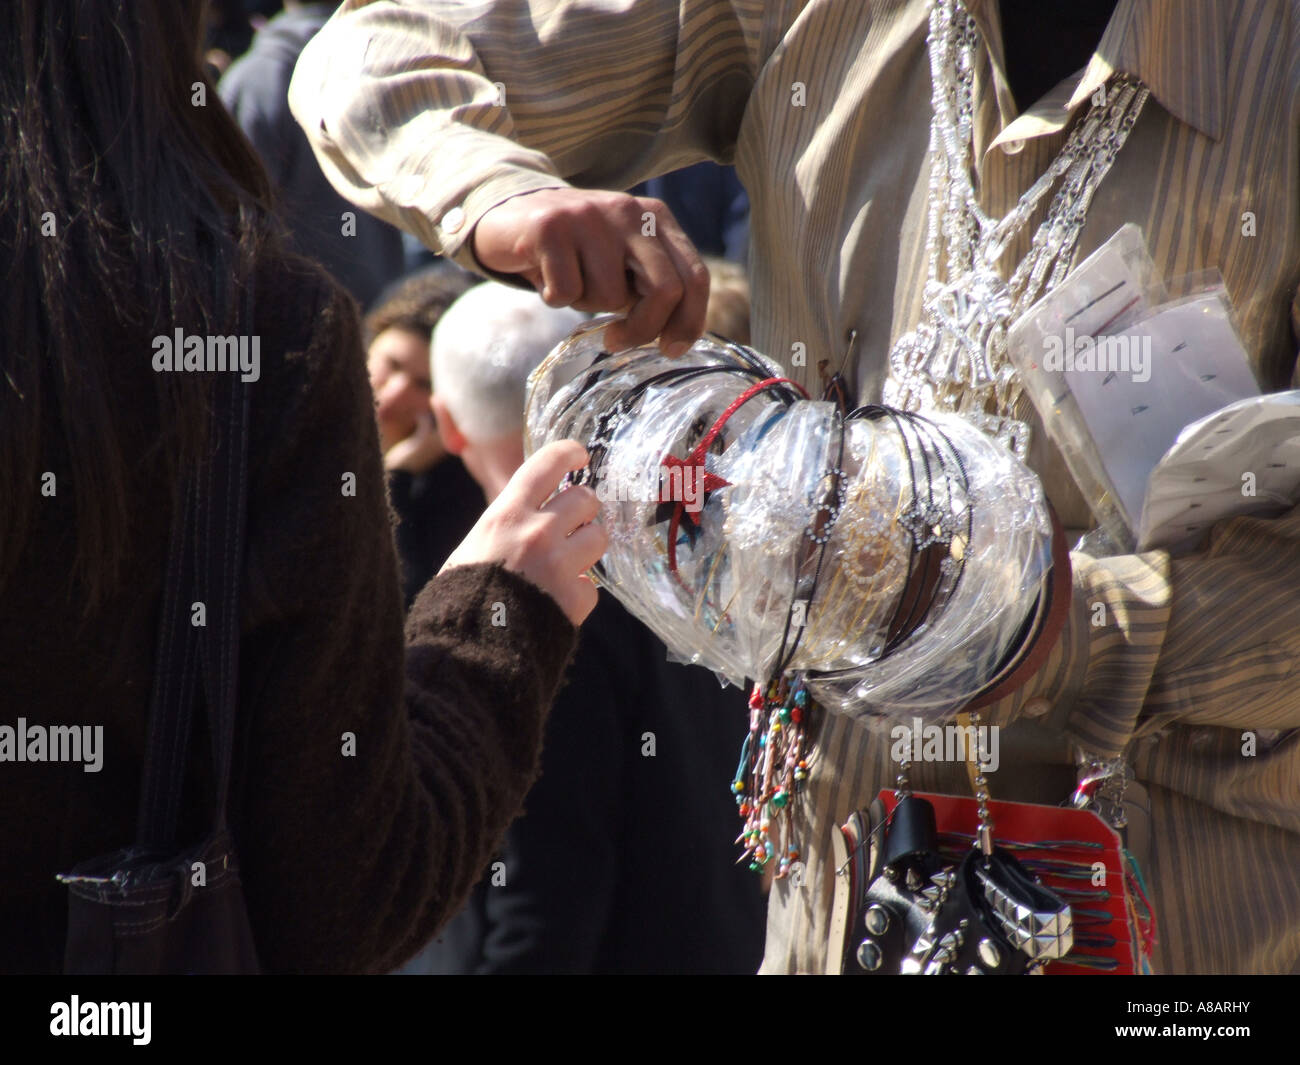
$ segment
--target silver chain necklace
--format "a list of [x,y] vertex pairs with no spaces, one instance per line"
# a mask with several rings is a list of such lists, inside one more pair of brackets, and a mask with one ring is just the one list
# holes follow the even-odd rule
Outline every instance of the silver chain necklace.
[[[927,242],[928,278],[923,293],[922,320],[914,331],[899,338],[891,351],[883,401],[907,410],[959,412],[1024,459],[1029,447],[1029,426],[1010,416],[1021,391],[1017,373],[1007,358],[1006,336],[1010,323],[1067,275],[1092,197],[1125,142],[1150,92],[1129,75],[1116,75],[1105,89],[1105,103],[1096,102],[1072,131],[1058,156],[1003,218],[991,218],[979,204],[973,184],[973,84],[978,25],[960,0],[933,0],[928,41],[931,68],[933,113],[929,146],[931,164]],[[1064,178],[1026,255],[1004,281],[996,264],[1050,189]]]

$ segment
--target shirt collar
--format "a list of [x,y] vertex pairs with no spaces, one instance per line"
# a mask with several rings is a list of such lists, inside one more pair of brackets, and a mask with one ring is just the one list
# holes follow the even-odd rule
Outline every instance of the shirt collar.
[[[1138,77],[1167,112],[1217,142],[1223,135],[1227,69],[1227,6],[1215,0],[1120,0],[1091,60],[1064,105],[1066,119],[1117,71]],[[1006,76],[997,0],[966,0],[968,10],[976,19],[988,45],[994,71],[995,89],[1004,129],[1017,117]]]

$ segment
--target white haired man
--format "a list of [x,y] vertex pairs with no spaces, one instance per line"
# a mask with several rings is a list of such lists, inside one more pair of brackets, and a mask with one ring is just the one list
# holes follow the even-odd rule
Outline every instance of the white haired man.
[[431,404],[446,450],[460,457],[490,501],[498,495],[523,460],[523,408],[527,376],[549,351],[587,318],[572,308],[549,308],[536,293],[489,281],[460,296],[445,313],[433,331],[431,358],[434,391]]
[[[759,879],[734,863],[735,804],[725,786],[746,728],[746,695],[735,689],[722,690],[707,672],[667,662],[664,645],[611,598],[602,595],[548,722],[540,778],[526,799],[526,814],[509,829],[502,851],[465,908],[403,973],[752,973],[762,957],[764,905]],[[448,450],[458,454],[491,500],[523,460],[523,408],[527,377],[551,349],[585,318],[578,311],[548,308],[539,295],[492,282],[475,287],[450,306],[434,329],[432,346],[433,410]]]

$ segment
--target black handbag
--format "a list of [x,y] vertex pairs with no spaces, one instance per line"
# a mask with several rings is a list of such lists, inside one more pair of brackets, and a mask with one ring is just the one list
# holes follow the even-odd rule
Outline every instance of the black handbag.
[[[234,374],[214,382],[210,458],[187,484],[172,523],[135,845],[85,862],[57,878],[70,889],[64,971],[68,974],[185,974],[250,973],[260,971],[233,841],[226,824],[238,690],[239,610],[246,505],[248,389]],[[214,815],[211,833],[196,845],[180,851],[176,840],[190,736],[200,698],[207,712],[214,767]],[[204,603],[205,624],[197,626],[192,610],[194,602]]]

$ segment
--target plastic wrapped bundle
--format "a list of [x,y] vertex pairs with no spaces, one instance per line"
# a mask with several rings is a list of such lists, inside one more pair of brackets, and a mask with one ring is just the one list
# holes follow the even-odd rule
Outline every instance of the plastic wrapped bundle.
[[611,545],[594,575],[683,660],[706,666],[736,684],[800,672],[815,697],[835,710],[865,715],[939,717],[959,707],[988,682],[1032,607],[1050,560],[1050,527],[1038,479],[1002,448],[956,416],[921,418],[874,406],[843,417],[833,404],[806,399],[778,365],[746,348],[706,336],[675,361],[648,347],[613,354],[602,348],[603,319],[589,323],[558,347],[532,375],[526,407],[527,449],[564,437],[584,443],[593,457],[581,480],[597,490]]

